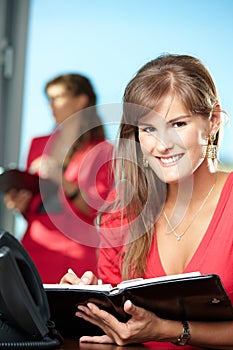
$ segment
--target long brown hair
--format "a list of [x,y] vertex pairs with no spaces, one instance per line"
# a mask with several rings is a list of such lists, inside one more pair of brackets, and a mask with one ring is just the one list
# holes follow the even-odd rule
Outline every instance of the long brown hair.
[[143,157],[138,138],[138,120],[144,115],[154,108],[161,99],[167,94],[172,92],[182,101],[191,115],[199,114],[205,118],[209,118],[211,112],[213,112],[218,102],[218,98],[216,88],[210,74],[204,65],[195,57],[184,55],[164,54],[153,60],[142,67],[135,76],[128,84],[125,90],[124,97],[123,115],[120,127],[119,140],[117,155],[117,182],[122,182],[124,179],[124,191],[122,191],[120,201],[125,210],[129,226],[130,233],[128,237],[127,248],[123,261],[122,272],[122,277],[127,279],[144,275],[147,261],[147,256],[150,249],[154,231],[154,225],[158,216],[161,211],[166,199],[166,184],[159,180],[151,168],[143,168]]

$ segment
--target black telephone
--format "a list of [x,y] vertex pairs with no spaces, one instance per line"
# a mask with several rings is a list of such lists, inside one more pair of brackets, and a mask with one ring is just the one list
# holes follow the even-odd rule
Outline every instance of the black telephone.
[[44,290],[43,285],[38,272],[33,262],[19,241],[11,234],[0,229],[0,349],[39,349],[57,348],[60,344],[61,340],[53,322],[50,319],[50,312],[46,294]]

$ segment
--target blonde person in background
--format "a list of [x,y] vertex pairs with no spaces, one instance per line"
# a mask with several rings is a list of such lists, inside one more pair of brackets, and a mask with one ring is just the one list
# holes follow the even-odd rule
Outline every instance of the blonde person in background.
[[[219,274],[232,303],[233,296],[233,174],[219,171],[215,168],[220,127],[223,112],[213,79],[204,65],[196,58],[191,56],[167,54],[153,60],[142,67],[126,87],[117,158],[117,183],[123,180],[121,188],[112,194],[113,206],[110,211],[107,207],[101,219],[101,248],[99,254],[98,276],[105,283],[117,284],[122,280],[139,277],[147,278],[198,271],[203,274]],[[100,336],[82,336],[80,342],[128,344],[132,343],[153,342],[155,349],[177,349],[177,345],[182,345],[184,349],[204,348],[213,349],[233,349],[233,321],[219,322],[201,322],[188,320],[176,320],[162,319],[155,314],[134,305],[129,299],[124,302],[124,310],[131,316],[128,322],[122,324],[114,317],[92,303],[78,306],[76,315],[101,327],[106,335]],[[96,275],[87,271],[83,276],[77,277],[69,273],[64,276],[61,282],[76,284],[81,283],[91,284],[96,283]]]
[[112,185],[113,179],[110,172],[112,152],[112,145],[105,138],[104,128],[96,109],[96,95],[89,79],[79,74],[66,74],[54,78],[46,84],[45,90],[57,128],[52,134],[34,138],[32,141],[27,160],[27,168],[30,172],[39,174],[40,179],[48,179],[52,181],[47,188],[41,181],[40,193],[35,195],[24,189],[19,191],[13,190],[9,191],[5,197],[6,206],[12,210],[17,209],[25,218],[28,224],[27,229],[22,239],[22,243],[32,258],[41,276],[43,283],[56,283],[66,271],[70,268],[81,274],[88,269],[96,271],[97,259],[98,236],[94,223],[96,214],[106,197]]

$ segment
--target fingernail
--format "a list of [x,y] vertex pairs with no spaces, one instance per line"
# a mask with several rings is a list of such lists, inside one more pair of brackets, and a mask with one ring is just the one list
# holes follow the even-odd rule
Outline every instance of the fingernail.
[[78,310],[79,310],[84,312],[84,307],[81,305],[79,305],[77,306]]
[[87,302],[87,306],[92,312],[93,309],[92,304],[88,303]]
[[82,277],[80,283],[81,284],[86,284],[86,285],[90,283],[90,279],[86,277]]

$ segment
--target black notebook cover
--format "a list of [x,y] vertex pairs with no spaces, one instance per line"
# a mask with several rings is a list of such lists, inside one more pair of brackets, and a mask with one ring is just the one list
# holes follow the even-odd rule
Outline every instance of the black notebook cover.
[[77,337],[85,335],[102,334],[98,328],[75,316],[78,304],[85,304],[89,301],[94,303],[103,309],[111,313],[124,323],[130,317],[124,312],[123,307],[124,302],[129,299],[135,304],[156,313],[159,317],[176,320],[216,321],[233,320],[233,308],[218,275],[201,275],[199,276],[173,279],[126,287],[109,291],[69,289],[63,288],[59,284],[59,288],[53,287],[45,287],[50,307],[52,320],[53,318],[59,331],[65,335]]
[[32,192],[33,193],[38,193],[39,191],[39,178],[36,174],[32,174],[27,171],[20,170],[15,168],[16,169],[7,169],[3,171],[0,175],[0,191],[5,192],[9,191],[10,189],[14,189],[18,190],[22,189],[26,189]]

